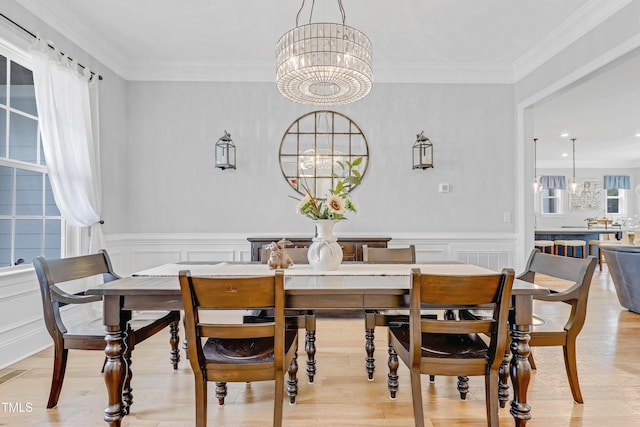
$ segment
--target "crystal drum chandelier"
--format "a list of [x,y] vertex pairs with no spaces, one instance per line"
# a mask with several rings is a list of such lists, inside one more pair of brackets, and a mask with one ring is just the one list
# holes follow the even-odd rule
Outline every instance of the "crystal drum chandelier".
[[293,101],[304,104],[324,106],[347,104],[363,98],[370,92],[372,85],[372,63],[371,42],[365,34],[352,27],[345,25],[345,15],[341,0],[337,0],[342,17],[342,23],[311,23],[313,9],[312,5],[308,24],[298,26],[298,18],[304,6],[304,0],[296,18],[296,27],[283,35],[278,42],[276,48],[276,82],[279,92],[285,97]]

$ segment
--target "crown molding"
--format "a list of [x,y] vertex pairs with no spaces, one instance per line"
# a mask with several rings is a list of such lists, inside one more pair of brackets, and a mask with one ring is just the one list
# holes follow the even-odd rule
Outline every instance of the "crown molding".
[[[58,14],[55,8],[55,4],[46,1],[34,0],[15,0],[21,6],[39,18],[54,30],[60,33],[70,41],[123,78],[128,64],[127,58],[111,46],[106,39],[99,37],[97,33],[80,21],[76,21],[69,23]],[[73,52],[69,52],[69,56],[74,57],[78,57]],[[48,34],[37,34],[46,39]],[[52,42],[55,43],[59,41],[53,39]],[[60,47],[57,43],[55,47]],[[60,49],[64,51],[67,49]]]
[[[215,81],[238,82],[275,82],[275,64],[271,61],[250,64],[222,62],[183,62],[179,64],[170,62],[156,63],[149,62],[145,63],[139,62],[126,67],[121,75],[124,79],[132,81]],[[388,63],[378,64],[374,63],[374,81],[381,83],[451,83],[474,84],[514,84],[514,75],[512,67],[508,64],[446,64]]]
[[[576,170],[591,169],[635,169],[640,168],[640,160],[634,159],[630,159],[626,161],[614,160],[581,160],[579,164],[576,166]],[[537,167],[538,171],[542,169],[567,169],[571,174],[571,167],[567,165],[568,160],[546,160],[542,161],[537,161]]]
[[[512,64],[466,64],[374,63],[374,79],[378,82],[413,83],[513,84],[527,75],[632,1],[633,0],[591,0]],[[234,81],[273,82],[275,78],[275,65],[272,61],[250,64],[232,64],[219,62],[161,63],[151,63],[125,57],[102,38],[81,22],[67,23],[56,11],[54,5],[49,2],[40,0],[15,0],[25,9],[39,17],[54,29],[105,65],[125,80],[142,81]]]
[[515,82],[513,68],[510,64],[476,63],[447,63],[443,64],[399,63],[386,63],[378,64],[374,63],[374,82],[408,83],[454,83],[477,84],[511,84]]
[[591,0],[542,39],[531,49],[514,61],[513,65],[515,82],[520,80],[593,29],[633,0]]

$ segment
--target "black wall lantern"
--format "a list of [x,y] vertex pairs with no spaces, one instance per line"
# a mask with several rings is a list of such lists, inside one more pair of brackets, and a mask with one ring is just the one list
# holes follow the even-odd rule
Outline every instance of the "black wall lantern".
[[231,138],[229,133],[225,130],[225,134],[221,137],[220,137],[215,146],[215,167],[223,170],[228,169],[236,169],[236,148]]
[[413,146],[413,169],[422,169],[433,168],[433,146],[430,140],[424,135],[424,130],[421,133],[417,135],[415,144]]

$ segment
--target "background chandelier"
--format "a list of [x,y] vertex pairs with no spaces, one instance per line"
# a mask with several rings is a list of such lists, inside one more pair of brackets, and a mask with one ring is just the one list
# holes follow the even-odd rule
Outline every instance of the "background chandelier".
[[361,99],[370,92],[372,85],[372,62],[371,43],[367,36],[355,28],[345,25],[345,15],[341,0],[338,3],[342,18],[342,23],[311,23],[313,9],[312,5],[308,24],[298,26],[298,18],[304,6],[304,0],[296,18],[296,27],[283,35],[279,40],[276,47],[276,82],[279,92],[287,98],[298,103],[323,106],[347,104]]

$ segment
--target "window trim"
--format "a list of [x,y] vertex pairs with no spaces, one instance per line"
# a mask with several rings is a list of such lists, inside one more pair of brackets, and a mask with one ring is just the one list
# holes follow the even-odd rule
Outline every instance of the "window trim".
[[[618,189],[618,197],[611,197],[607,194],[609,189],[604,189],[604,208],[605,214],[610,215],[618,215],[623,217],[627,215],[628,209],[628,199],[627,192],[630,190],[622,189]],[[608,212],[608,199],[618,199],[619,212]]]
[[[541,216],[549,217],[556,216],[561,216],[565,215],[564,202],[565,197],[564,194],[566,190],[560,189],[553,189],[558,194],[551,197],[545,197],[545,189],[543,188],[539,193],[538,201],[539,205],[539,209],[538,210]],[[545,199],[550,199],[553,198],[557,200],[558,212],[544,212],[544,203]]]

